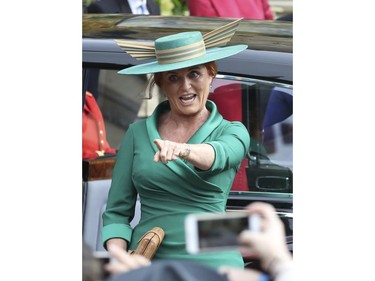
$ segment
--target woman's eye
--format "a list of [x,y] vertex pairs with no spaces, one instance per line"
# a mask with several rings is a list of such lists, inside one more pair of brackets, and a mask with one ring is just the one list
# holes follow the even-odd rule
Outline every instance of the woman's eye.
[[172,82],[179,80],[177,79],[179,78],[175,75],[172,75],[168,77],[168,80]]
[[199,73],[197,71],[193,71],[188,75],[192,78],[196,78],[199,77]]

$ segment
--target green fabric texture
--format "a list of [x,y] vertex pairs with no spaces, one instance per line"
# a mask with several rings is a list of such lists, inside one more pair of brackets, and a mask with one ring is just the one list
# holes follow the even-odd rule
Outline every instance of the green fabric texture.
[[[152,141],[157,138],[161,138],[157,130],[157,123],[161,113],[170,110],[169,103],[165,101],[158,105],[153,114],[145,120],[141,120],[130,125],[121,144],[118,154],[107,204],[107,208],[103,215],[103,222],[102,235],[103,243],[110,238],[120,237],[131,242],[128,249],[135,249],[138,241],[145,232],[157,225],[165,230],[165,237],[154,258],[155,259],[189,260],[208,265],[215,268],[225,265],[240,267],[245,266],[239,252],[235,251],[218,252],[193,255],[187,253],[185,247],[185,239],[184,220],[187,214],[206,212],[225,212],[227,198],[234,178],[242,160],[245,156],[250,146],[250,138],[246,127],[240,122],[230,122],[224,119],[218,112],[215,104],[208,100],[206,105],[211,113],[209,118],[188,142],[190,144],[207,143],[213,146],[216,153],[216,158],[210,170],[206,171],[199,171],[186,161],[179,159],[163,164],[162,162],[154,163],[153,158],[158,149]],[[133,217],[138,193],[141,201],[141,218],[139,224],[131,231],[129,224]]]

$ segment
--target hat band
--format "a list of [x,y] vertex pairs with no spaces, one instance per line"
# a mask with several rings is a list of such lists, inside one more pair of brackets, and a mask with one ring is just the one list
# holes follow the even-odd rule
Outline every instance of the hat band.
[[156,52],[156,56],[159,64],[167,64],[185,61],[188,60],[205,55],[206,53],[205,45],[203,40],[198,41],[198,42],[180,47],[168,49],[166,50],[155,50]]

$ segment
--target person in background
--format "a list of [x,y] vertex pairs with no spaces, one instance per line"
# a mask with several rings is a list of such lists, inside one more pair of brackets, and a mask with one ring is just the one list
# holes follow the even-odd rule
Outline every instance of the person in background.
[[98,105],[94,96],[88,91],[86,91],[85,99],[82,118],[82,158],[86,160],[93,160],[101,156],[112,156],[116,154],[116,149],[112,147],[107,140],[107,136],[105,124],[102,113]]
[[285,230],[282,222],[273,206],[267,203],[259,202],[254,202],[247,206],[248,214],[259,214],[261,218],[261,231],[257,233],[245,230],[240,234],[239,239],[242,245],[241,252],[259,260],[262,268],[263,272],[252,269],[242,269],[224,266],[216,270],[201,264],[169,260],[163,261],[152,262],[141,256],[131,256],[121,248],[115,245],[111,245],[108,249],[110,254],[117,262],[107,265],[106,268],[112,277],[111,281],[133,280],[134,281],[147,281],[152,279],[154,281],[188,281],[192,280],[211,281],[292,281],[292,256],[286,245],[285,238]]
[[273,20],[274,16],[270,6],[268,0],[228,0],[224,1],[220,0],[188,0],[188,5],[190,16],[213,17],[246,18],[244,19],[263,20]]
[[[226,204],[231,186],[242,161],[250,147],[250,136],[245,126],[240,121],[231,122],[224,119],[213,102],[208,99],[211,85],[218,71],[216,61],[236,54],[246,49],[247,45],[222,46],[223,41],[227,44],[232,36],[221,38],[227,34],[219,29],[205,34],[205,38],[199,31],[177,33],[156,39],[151,56],[156,56],[156,61],[136,65],[117,72],[124,75],[153,74],[151,82],[159,87],[168,99],[158,104],[151,116],[133,123],[129,127],[120,146],[113,172],[106,208],[103,216],[102,240],[104,248],[109,249],[113,243],[126,250],[134,250],[142,235],[157,225],[165,231],[165,236],[153,259],[158,260],[170,260],[193,261],[216,268],[226,264],[244,269],[244,262],[239,250],[192,255],[187,253],[185,241],[184,222],[186,216],[191,213],[211,212],[222,213],[226,212]],[[141,203],[141,217],[139,223],[133,228],[129,225],[133,218],[138,195]],[[135,45],[127,46],[127,41],[117,40],[117,44],[131,55],[136,56],[140,51],[133,52]],[[239,24],[238,20],[225,26],[233,36]],[[207,41],[211,46],[206,48]],[[142,42],[138,46],[142,50]]]
[[160,15],[160,8],[158,4],[153,0],[99,0],[91,3],[87,8],[87,13],[127,13],[134,14],[155,15]]

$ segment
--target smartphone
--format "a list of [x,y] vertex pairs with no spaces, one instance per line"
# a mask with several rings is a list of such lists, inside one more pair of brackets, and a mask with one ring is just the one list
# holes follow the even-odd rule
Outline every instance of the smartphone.
[[231,211],[226,213],[215,213],[193,214],[188,215],[185,220],[185,226],[186,248],[187,252],[191,254],[196,254],[202,252],[222,250],[232,250],[239,247],[238,238],[239,234],[244,230],[260,231],[260,217],[257,215],[251,215],[247,212],[239,211]]
[[110,277],[110,276],[109,272],[105,270],[105,265],[110,262],[111,262],[111,257],[108,252],[104,251],[94,251],[93,254],[94,258],[99,262],[100,270],[100,272],[99,281],[102,281]]

